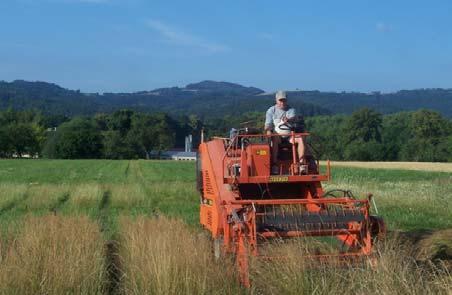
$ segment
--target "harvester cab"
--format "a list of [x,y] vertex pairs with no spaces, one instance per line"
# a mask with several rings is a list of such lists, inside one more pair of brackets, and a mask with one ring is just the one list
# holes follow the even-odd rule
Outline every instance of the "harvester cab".
[[319,163],[311,154],[301,161],[298,157],[294,139],[298,136],[308,137],[310,133],[298,133],[292,132],[282,140],[277,161],[278,173],[271,174],[271,137],[279,134],[265,135],[256,130],[248,128],[232,129],[228,138],[215,137],[211,140],[200,143],[197,167],[197,183],[201,195],[200,214],[200,222],[211,234],[214,241],[215,256],[227,253],[235,254],[240,279],[243,285],[250,286],[249,271],[249,255],[260,257],[262,245],[273,239],[334,237],[337,241],[338,251],[331,253],[299,254],[324,260],[329,258],[340,261],[371,256],[375,238],[383,236],[385,229],[384,223],[380,217],[370,215],[371,195],[363,199],[356,199],[349,191],[340,191],[340,194],[324,191],[321,182],[331,180],[330,165],[328,161],[325,171],[321,173]]

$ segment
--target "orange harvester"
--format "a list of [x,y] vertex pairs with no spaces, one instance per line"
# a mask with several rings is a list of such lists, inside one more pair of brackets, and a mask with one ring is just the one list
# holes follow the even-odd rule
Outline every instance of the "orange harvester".
[[[333,253],[323,254],[316,253],[313,258],[326,259],[333,256],[340,261],[355,258],[370,256],[375,238],[384,234],[385,228],[382,219],[369,214],[371,195],[364,199],[357,201],[349,191],[342,191],[340,196],[323,190],[321,182],[330,179],[329,161],[325,174],[320,173],[319,164],[312,156],[307,156],[300,165],[295,144],[291,144],[289,140],[280,144],[277,162],[279,174],[271,174],[271,137],[281,135],[262,135],[245,128],[231,133],[231,138],[216,138],[200,144],[197,165],[197,176],[198,189],[201,193],[200,223],[211,232],[216,257],[223,253],[231,253],[235,254],[240,279],[243,286],[250,286],[248,266],[249,255],[259,256],[260,245],[272,238],[313,237],[334,237],[338,239],[339,250]],[[309,133],[296,133],[292,131],[290,137],[302,136],[306,138]]]

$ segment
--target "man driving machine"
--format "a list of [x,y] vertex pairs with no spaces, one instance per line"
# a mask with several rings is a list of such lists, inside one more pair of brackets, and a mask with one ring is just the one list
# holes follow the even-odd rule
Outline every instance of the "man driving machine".
[[[276,163],[278,158],[278,147],[282,139],[286,139],[289,138],[290,143],[293,143],[290,137],[291,130],[295,129],[295,132],[300,132],[303,130],[296,130],[301,128],[301,126],[296,127],[297,123],[299,123],[299,118],[296,114],[296,110],[287,104],[287,96],[285,91],[277,91],[275,96],[276,100],[276,104],[268,109],[266,113],[266,118],[264,127],[267,135],[271,135],[274,132],[280,135],[287,135],[285,136],[276,136],[272,137],[272,149],[271,151],[272,155],[271,159],[272,163],[271,172],[273,174],[279,174],[279,168]],[[294,138],[297,145],[297,148],[300,164],[302,164],[305,156],[305,146],[304,139],[301,135]]]

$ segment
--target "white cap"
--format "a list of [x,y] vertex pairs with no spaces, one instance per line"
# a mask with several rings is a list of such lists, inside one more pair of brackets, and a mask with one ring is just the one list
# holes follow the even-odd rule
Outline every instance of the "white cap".
[[275,96],[276,98],[276,100],[285,99],[287,99],[286,92],[281,90],[280,90],[278,91],[277,91]]

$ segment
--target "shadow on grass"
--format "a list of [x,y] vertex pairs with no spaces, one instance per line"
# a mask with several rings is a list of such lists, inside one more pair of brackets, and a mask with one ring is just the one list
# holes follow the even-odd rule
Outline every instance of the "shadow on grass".
[[120,284],[123,273],[122,269],[121,260],[119,254],[119,248],[120,248],[118,240],[119,236],[115,235],[112,240],[106,241],[105,246],[106,268],[107,277],[105,289],[108,294],[112,295],[116,295],[123,294],[122,289]]
[[436,261],[440,260],[445,261],[452,261],[452,229],[435,230],[429,229],[418,229],[410,231],[395,231],[388,234],[398,236],[402,243],[407,243],[413,247],[416,260],[429,260]]

